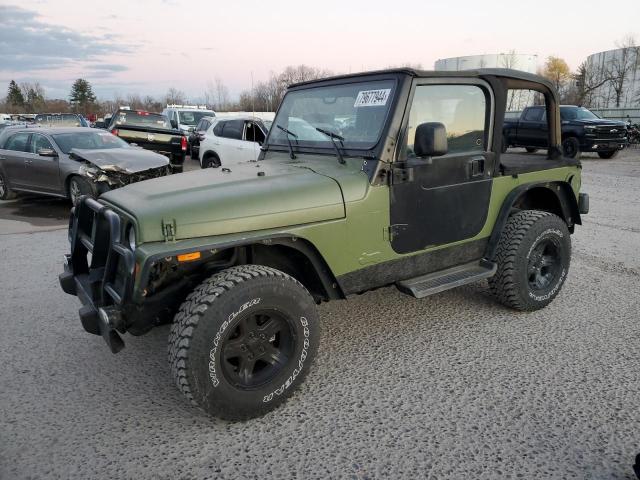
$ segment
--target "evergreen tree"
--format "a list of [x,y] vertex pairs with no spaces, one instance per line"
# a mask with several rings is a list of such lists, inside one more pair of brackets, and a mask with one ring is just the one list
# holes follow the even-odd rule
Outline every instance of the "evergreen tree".
[[91,84],[86,79],[77,79],[72,86],[70,97],[70,102],[76,111],[79,109],[85,111],[96,101],[96,97],[93,92]]
[[9,84],[7,97],[6,100],[7,105],[13,107],[21,107],[24,105],[25,101],[24,97],[19,87],[15,81],[11,80]]

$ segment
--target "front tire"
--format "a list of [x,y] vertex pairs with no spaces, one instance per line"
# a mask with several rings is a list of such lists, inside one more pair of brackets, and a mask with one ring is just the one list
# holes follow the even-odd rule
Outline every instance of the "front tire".
[[488,280],[491,291],[501,303],[516,310],[531,311],[541,309],[550,303],[558,294],[566,278],[570,263],[571,245],[570,236],[566,223],[559,217],[549,212],[533,210],[525,210],[512,215],[507,222],[499,242],[496,254],[497,270],[496,274]]
[[614,151],[598,152],[599,157],[603,159],[610,159],[616,157],[619,151],[620,150],[612,150]]
[[228,420],[242,420],[262,415],[284,402],[304,379],[315,356],[319,341],[318,316],[313,298],[297,280],[278,270],[261,265],[242,265],[223,270],[203,282],[189,295],[176,314],[169,338],[169,361],[173,375],[178,387],[189,400],[210,414]]
[[0,172],[0,200],[10,200],[16,197],[16,195],[9,187],[6,178],[2,172]]
[[68,192],[68,196],[74,206],[77,206],[79,202],[81,197],[86,195],[90,196],[95,197],[95,193],[94,189],[88,181],[81,177],[77,176],[73,176],[69,181]]

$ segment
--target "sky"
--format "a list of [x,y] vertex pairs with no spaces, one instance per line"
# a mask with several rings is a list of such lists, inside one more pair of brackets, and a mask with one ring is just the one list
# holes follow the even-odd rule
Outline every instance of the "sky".
[[618,41],[628,34],[640,41],[640,0],[617,0],[609,13],[602,0],[538,0],[534,2],[486,0],[401,0],[389,1],[367,0],[243,0],[239,1],[199,0],[24,0],[19,2],[0,0],[0,94],[10,80],[40,82],[49,98],[67,98],[74,78],[85,78],[91,82],[98,97],[104,99],[131,94],[162,96],[173,86],[193,98],[203,97],[208,83],[219,77],[229,89],[232,99],[254,82],[266,80],[271,72],[279,72],[288,65],[304,64],[341,73],[378,69],[410,63],[431,69],[435,60],[449,57],[515,51],[519,53],[537,54],[541,64],[548,55],[561,56],[574,69],[590,54],[615,48]]

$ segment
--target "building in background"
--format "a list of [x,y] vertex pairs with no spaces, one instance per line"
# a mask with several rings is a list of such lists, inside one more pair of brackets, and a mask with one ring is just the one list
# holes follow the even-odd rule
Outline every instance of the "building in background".
[[512,51],[508,53],[492,54],[475,55],[440,59],[435,62],[434,68],[438,71],[449,71],[470,70],[482,68],[507,68],[514,69],[531,73],[536,73],[538,68],[538,56],[531,54],[519,54]]
[[640,107],[640,46],[626,46],[625,47],[593,54],[589,56],[579,72],[578,85],[584,92],[584,105],[596,109],[613,109],[636,108]]
[[[440,59],[435,62],[434,69],[437,71],[448,71],[471,70],[483,68],[505,68],[518,70],[530,73],[537,73],[538,67],[538,56],[533,54],[519,54],[512,51],[508,53],[475,55]],[[533,104],[535,100],[535,93],[528,90],[521,90],[517,91],[509,91],[507,101],[507,117],[517,117],[520,111],[526,107]]]

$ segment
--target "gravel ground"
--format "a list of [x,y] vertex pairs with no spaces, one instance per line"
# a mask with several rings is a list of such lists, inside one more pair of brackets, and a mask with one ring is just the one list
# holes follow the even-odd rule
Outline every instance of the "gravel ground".
[[323,340],[317,360],[304,386],[282,407],[264,417],[243,423],[230,423],[210,418],[185,402],[171,381],[166,360],[167,326],[142,337],[126,336],[127,348],[117,355],[110,354],[101,338],[84,333],[77,318],[78,301],[62,293],[57,283],[62,253],[68,249],[65,230],[0,235],[0,323],[3,328],[0,347],[0,479],[43,478],[190,478],[476,478],[633,478],[631,462],[640,449],[640,294],[640,150],[611,161],[584,159],[584,190],[591,195],[591,213],[573,238],[574,254],[569,278],[560,296],[546,309],[533,313],[515,313],[494,303],[484,282],[416,301],[391,287],[321,306]]

